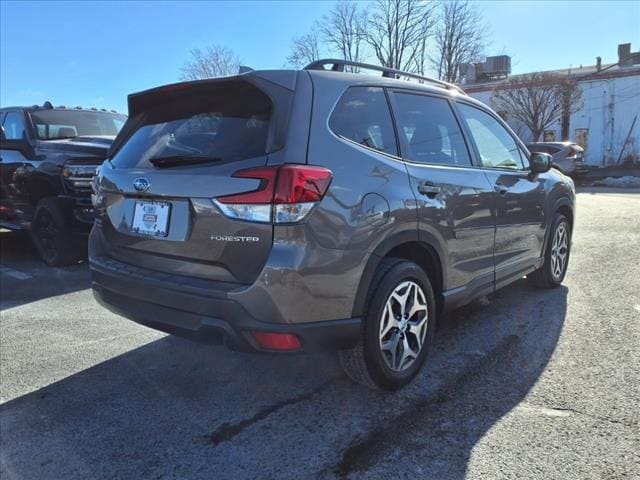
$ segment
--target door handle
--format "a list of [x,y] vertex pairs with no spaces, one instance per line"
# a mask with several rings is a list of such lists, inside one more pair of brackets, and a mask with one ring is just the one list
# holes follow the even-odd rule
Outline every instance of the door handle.
[[505,186],[501,184],[497,183],[494,187],[494,190],[501,195],[505,195],[508,191],[508,188]]
[[427,181],[419,183],[417,188],[420,193],[430,198],[434,198],[441,191],[441,187],[438,186],[431,182]]

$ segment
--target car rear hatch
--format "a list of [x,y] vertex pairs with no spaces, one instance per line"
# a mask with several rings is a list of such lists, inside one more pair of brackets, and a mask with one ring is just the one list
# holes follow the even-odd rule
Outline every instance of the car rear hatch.
[[115,142],[96,180],[97,228],[101,231],[105,253],[122,262],[166,273],[241,284],[252,283],[261,271],[272,247],[273,227],[270,216],[240,219],[222,211],[218,199],[261,190],[265,181],[258,176],[243,176],[241,171],[281,163],[286,159],[283,154],[295,83],[296,72],[288,72],[278,83],[255,75],[248,75],[172,85],[129,96],[130,118]]

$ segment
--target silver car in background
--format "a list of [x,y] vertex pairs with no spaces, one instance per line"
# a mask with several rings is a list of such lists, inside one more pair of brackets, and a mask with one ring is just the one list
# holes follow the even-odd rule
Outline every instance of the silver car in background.
[[563,173],[569,176],[577,176],[585,174],[588,170],[587,166],[584,162],[584,149],[579,145],[575,143],[566,141],[568,142],[539,142],[526,144],[530,152],[538,152],[550,154],[552,157],[552,163],[553,167],[559,170]]

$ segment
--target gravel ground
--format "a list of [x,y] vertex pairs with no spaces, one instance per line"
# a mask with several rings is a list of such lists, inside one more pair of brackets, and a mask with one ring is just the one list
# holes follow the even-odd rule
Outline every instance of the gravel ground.
[[86,265],[59,270],[44,268],[35,260],[23,236],[0,232],[2,252],[0,308],[0,478],[5,479],[131,479],[252,478],[493,479],[640,479],[640,277],[640,190],[584,189],[578,196],[578,213],[569,272],[563,287],[550,291],[534,290],[522,280],[451,315],[438,332],[436,348],[427,367],[410,386],[392,395],[372,392],[348,382],[332,355],[285,357],[239,354],[166,336],[104,311],[91,299]]

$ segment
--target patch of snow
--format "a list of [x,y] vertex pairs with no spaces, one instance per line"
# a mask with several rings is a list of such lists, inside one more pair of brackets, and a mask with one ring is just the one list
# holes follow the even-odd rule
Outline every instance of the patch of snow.
[[624,188],[640,188],[640,177],[634,176],[624,176],[622,177],[607,177],[603,179],[595,181],[592,185],[599,186],[615,187]]

